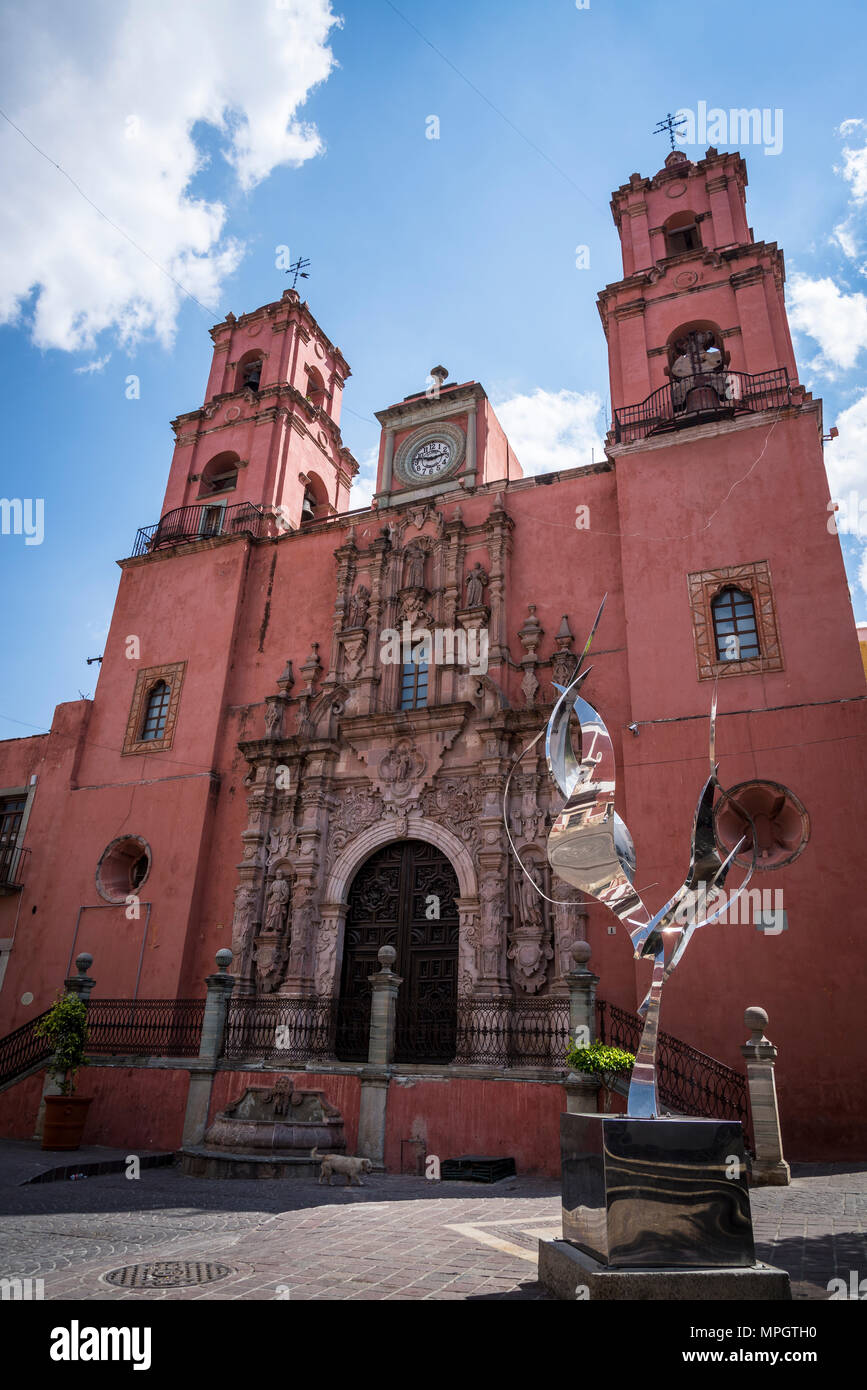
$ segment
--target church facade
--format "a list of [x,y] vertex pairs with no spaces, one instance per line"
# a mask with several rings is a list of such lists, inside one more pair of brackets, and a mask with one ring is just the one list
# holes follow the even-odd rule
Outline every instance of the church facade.
[[[785,312],[783,252],[747,227],[744,160],[712,149],[695,164],[676,151],[652,179],[634,174],[611,198],[624,275],[598,296],[610,363],[612,420],[602,461],[526,477],[482,386],[433,369],[430,387],[383,410],[376,496],[369,509],[351,509],[356,462],[342,440],[339,414],[350,367],[296,293],[217,325],[205,403],[174,421],[175,445],[160,521],[140,531],[122,572],[95,699],[59,705],[49,734],[0,744],[3,881],[0,903],[0,1033],[7,1035],[48,1005],[79,950],[93,954],[98,998],[184,1000],[201,996],[217,950],[230,946],[238,1007],[278,1018],[280,1001],[329,1004],[334,1046],[306,1064],[354,1129],[367,1049],[371,977],[382,945],[394,946],[400,986],[386,1113],[386,1164],[400,1168],[404,1142],[441,1154],[517,1152],[524,1167],[555,1171],[564,1066],[489,1056],[474,1017],[563,1009],[576,942],[587,940],[604,1000],[632,1012],[649,984],[615,919],[551,876],[545,842],[561,803],[538,743],[512,777],[506,811],[527,876],[518,868],[503,821],[504,792],[516,759],[543,726],[607,594],[584,694],[604,717],[618,753],[618,807],[637,843],[637,885],[655,909],[683,882],[696,797],[706,774],[710,698],[717,687],[719,779],[750,812],[758,862],[753,915],[700,931],[664,995],[662,1027],[710,1057],[738,1068],[744,1008],[758,1003],[769,1012],[787,1157],[853,1157],[867,1097],[858,1059],[859,1002],[854,985],[864,927],[857,872],[863,820],[865,679],[838,538],[829,532],[821,405],[800,384]],[[179,1142],[187,1073],[131,1070],[123,1090],[95,1068],[92,1142]],[[10,1132],[32,1133],[33,1079],[0,1096]],[[746,828],[731,809],[717,821],[719,843],[733,848]],[[214,1088],[215,1107],[240,1086],[229,1070]],[[160,1128],[141,1119],[160,1097]]]

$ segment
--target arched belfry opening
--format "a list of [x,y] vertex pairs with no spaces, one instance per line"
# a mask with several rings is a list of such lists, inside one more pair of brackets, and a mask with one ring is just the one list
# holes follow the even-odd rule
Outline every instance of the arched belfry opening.
[[457,874],[445,854],[433,843],[411,839],[385,845],[360,866],[349,889],[338,1017],[337,1057],[347,1061],[367,1060],[371,992],[368,978],[379,970],[378,951],[383,946],[393,946],[397,954],[392,970],[402,979],[397,1004],[394,1058],[396,1062],[451,1062],[456,1047],[459,916],[457,901],[460,891]]

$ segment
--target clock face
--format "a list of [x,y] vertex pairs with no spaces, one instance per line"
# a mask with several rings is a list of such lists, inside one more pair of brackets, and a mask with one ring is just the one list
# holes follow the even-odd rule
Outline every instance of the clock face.
[[447,469],[451,463],[453,451],[452,446],[447,439],[437,438],[424,443],[414,451],[409,462],[409,471],[416,476],[425,478],[435,476]]

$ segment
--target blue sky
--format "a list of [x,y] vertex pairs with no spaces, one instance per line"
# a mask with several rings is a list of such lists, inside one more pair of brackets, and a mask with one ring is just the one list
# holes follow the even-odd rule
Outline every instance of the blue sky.
[[[210,0],[206,10],[185,0],[139,6],[95,0],[67,9],[45,0],[17,0],[2,18],[3,109],[24,135],[0,119],[6,185],[0,255],[0,343],[7,446],[0,493],[45,501],[44,540],[28,547],[20,535],[0,535],[0,577],[6,597],[0,738],[47,729],[55,703],[94,691],[97,669],[84,658],[100,654],[119,576],[114,561],[130,553],[137,528],[157,520],[171,454],[170,418],[201,403],[210,359],[209,325],[278,297],[288,282],[274,262],[280,244],[312,258],[305,291],[314,313],[352,365],[341,426],[367,485],[378,431],[372,412],[424,387],[430,366],[442,361],[456,380],[479,379],[493,398],[527,472],[588,462],[603,433],[608,390],[605,344],[595,304],[597,290],[620,275],[618,243],[608,206],[610,192],[634,172],[655,173],[668,149],[652,127],[670,109],[759,107],[783,112],[783,144],[778,156],[739,143],[749,168],[749,218],[757,236],[784,247],[801,379],[825,400],[825,422],[842,430],[826,453],[833,490],[851,518],[851,496],[867,498],[867,319],[865,229],[867,158],[863,69],[864,11],[861,3],[698,6],[638,0],[548,0],[544,3],[357,0],[330,8],[326,0]],[[867,515],[842,541],[857,618],[867,619]],[[589,246],[590,268],[576,269],[576,246]],[[128,375],[139,377],[140,397],[127,399]],[[439,139],[425,138],[431,115],[439,118]]]

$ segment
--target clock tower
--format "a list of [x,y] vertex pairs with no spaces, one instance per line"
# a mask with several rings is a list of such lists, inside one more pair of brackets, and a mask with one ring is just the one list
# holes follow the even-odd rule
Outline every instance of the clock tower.
[[382,429],[377,477],[376,504],[381,508],[407,501],[472,491],[483,484],[500,480],[507,482],[523,476],[522,470],[482,386],[476,382],[447,383],[448,369],[438,366],[430,370],[431,386],[376,414]]

